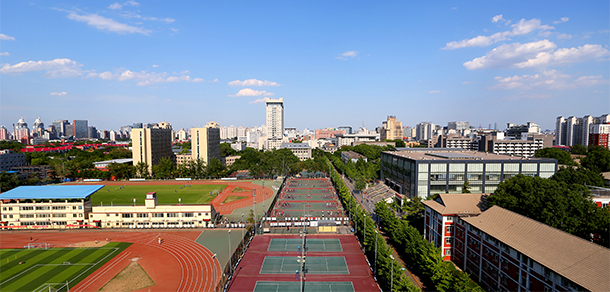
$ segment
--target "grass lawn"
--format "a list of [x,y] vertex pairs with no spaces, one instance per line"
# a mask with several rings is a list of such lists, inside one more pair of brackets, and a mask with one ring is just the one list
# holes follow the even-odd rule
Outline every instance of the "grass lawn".
[[223,202],[223,203],[227,203],[239,200],[246,198],[248,197],[246,196],[240,196],[230,195],[232,196],[228,196]]
[[89,248],[62,248],[40,249],[0,249],[0,260],[2,267],[0,274],[0,291],[57,291],[60,287],[62,291],[66,291],[66,281],[70,289],[83,279],[131,245],[131,243],[125,243],[111,242],[103,247]]
[[93,206],[100,206],[102,203],[104,206],[117,205],[133,205],[133,199],[136,198],[136,205],[144,205],[145,201],[146,193],[151,192],[157,192],[158,204],[163,205],[173,205],[178,204],[178,198],[181,198],[181,204],[203,204],[210,203],[212,199],[216,197],[227,185],[216,185],[218,184],[202,185],[194,184],[187,187],[180,185],[128,185],[124,187],[113,185],[109,185],[104,187],[92,195],[91,199]]

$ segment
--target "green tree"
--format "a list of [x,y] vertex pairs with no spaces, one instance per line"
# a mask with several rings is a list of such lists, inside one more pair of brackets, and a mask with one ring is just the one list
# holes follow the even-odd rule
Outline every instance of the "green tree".
[[139,161],[135,166],[135,175],[140,178],[147,178],[149,175],[149,165],[146,163],[142,161]]
[[221,152],[221,156],[225,157],[227,156],[231,156],[237,154],[237,151],[231,147],[231,144],[227,143],[221,143],[220,146]]
[[467,178],[464,183],[462,189],[462,193],[471,193],[469,185],[469,181]]
[[538,149],[535,153],[535,157],[548,158],[557,159],[559,164],[565,165],[576,166],[578,164],[574,161],[569,153],[563,150],[557,148],[551,147],[547,147],[549,148]]
[[604,180],[602,175],[591,170],[584,168],[580,167],[576,169],[571,167],[561,167],[552,177],[552,179],[559,182],[563,182],[569,184],[576,184],[594,186],[604,187]]
[[403,148],[407,146],[406,145],[404,141],[400,139],[396,139],[398,140],[395,140],[395,146],[399,148]]
[[581,165],[585,168],[589,169],[594,172],[598,173],[610,171],[610,150],[600,146],[590,146],[587,153],[585,157],[580,160]]
[[160,163],[157,165],[153,165],[152,169],[155,176],[159,178],[169,178],[173,176],[175,172],[176,168],[176,167],[171,158],[166,157],[161,159]]
[[9,173],[1,170],[0,175],[0,192],[5,192],[19,186],[19,181],[18,177],[16,173]]
[[226,172],[226,167],[223,165],[221,161],[214,157],[209,161],[209,162],[206,167],[206,175],[210,177],[215,177],[215,178],[224,176],[225,170]]
[[574,154],[586,155],[587,153],[587,148],[579,144],[575,144],[577,145],[573,145],[570,150],[571,150],[571,153]]

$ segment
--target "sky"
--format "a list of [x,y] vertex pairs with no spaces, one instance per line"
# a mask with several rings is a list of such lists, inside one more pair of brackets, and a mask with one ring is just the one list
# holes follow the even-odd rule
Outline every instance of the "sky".
[[531,121],[546,129],[554,129],[557,116],[599,116],[610,112],[610,1],[235,1],[93,1],[15,0],[0,2],[0,124],[8,128],[22,116],[30,126],[38,116],[48,127],[54,119],[85,119],[98,129],[114,129],[137,122],[152,123],[167,121],[176,129],[202,126],[213,120],[225,126],[259,126],[265,123],[265,98],[284,98],[285,126],[312,129],[344,126],[376,128],[391,114],[408,127],[423,121],[443,125],[450,121],[469,121],[472,126],[505,128],[508,122],[522,124]]

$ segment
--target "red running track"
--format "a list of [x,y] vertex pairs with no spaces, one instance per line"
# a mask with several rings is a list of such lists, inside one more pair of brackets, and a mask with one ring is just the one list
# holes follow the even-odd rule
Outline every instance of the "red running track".
[[[97,291],[136,258],[138,262],[156,284],[138,291],[213,291],[213,287],[220,277],[221,272],[218,262],[212,259],[212,252],[194,241],[199,235],[201,231],[163,231],[155,230],[134,232],[126,230],[109,231],[95,230],[76,230],[74,231],[9,232],[3,232],[0,238],[0,248],[21,248],[30,242],[30,235],[37,242],[43,242],[50,243],[52,247],[61,247],[72,246],[80,242],[100,240],[104,241],[108,239],[115,242],[132,242],[132,245],[72,288],[71,291]],[[158,237],[162,237],[162,244],[158,243]],[[213,280],[214,272],[217,279]]]

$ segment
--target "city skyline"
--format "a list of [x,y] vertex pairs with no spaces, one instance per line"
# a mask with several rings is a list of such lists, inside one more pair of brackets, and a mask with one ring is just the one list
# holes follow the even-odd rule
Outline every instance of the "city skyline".
[[444,126],[450,121],[468,121],[474,127],[498,124],[501,129],[509,122],[521,124],[531,121],[553,131],[556,117],[606,114],[610,107],[608,75],[610,13],[608,1],[577,3],[549,1],[497,3],[475,2],[433,3],[367,2],[241,3],[158,2],[108,1],[83,4],[79,2],[4,1],[1,8],[3,23],[0,33],[1,123],[8,128],[23,116],[29,125],[39,116],[47,126],[57,119],[83,119],[99,129],[115,129],[137,122],[151,123],[168,121],[177,129],[195,127],[214,120],[222,125],[251,126],[264,124],[264,98],[284,98],[286,127],[314,129],[349,125],[356,129],[364,124],[369,130],[377,127],[391,114],[408,127],[427,120]]

